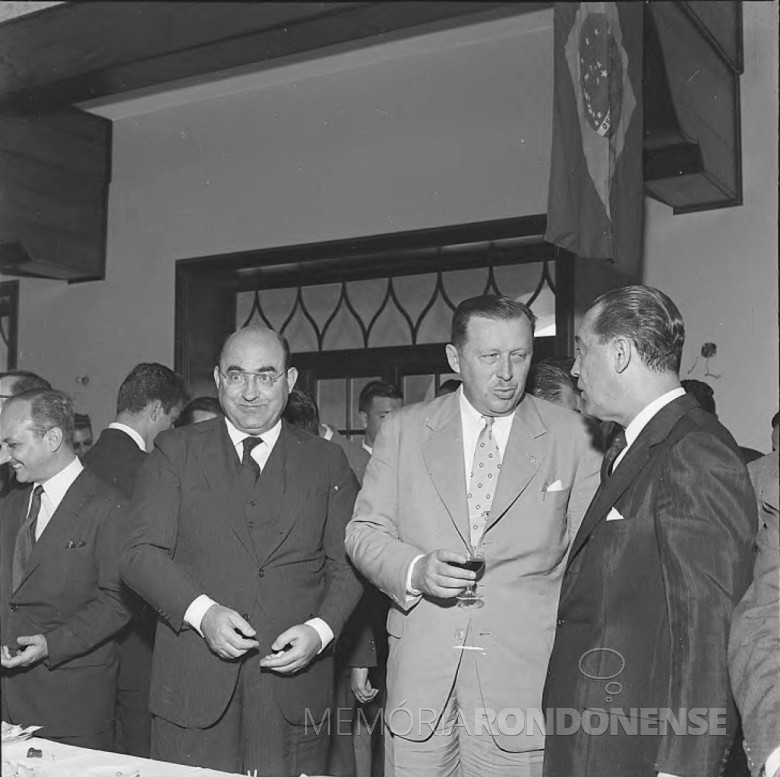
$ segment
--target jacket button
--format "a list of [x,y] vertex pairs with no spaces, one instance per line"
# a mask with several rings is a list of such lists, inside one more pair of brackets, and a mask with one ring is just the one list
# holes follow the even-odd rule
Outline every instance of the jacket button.
[[557,620],[557,625],[558,627],[562,627],[564,625],[565,621],[564,619],[560,618],[558,619]]
[[249,505],[253,508],[257,507],[257,501],[255,500],[251,500],[249,503]]
[[17,604],[11,604],[10,606],[10,610],[13,612],[17,612],[19,608]]
[[464,630],[458,630],[454,631],[454,634],[455,638],[459,640],[464,639],[465,635],[465,634]]
[[249,619],[249,614],[246,612],[245,612],[241,614],[241,615],[243,619],[248,621]]
[[256,525],[254,521],[249,521],[247,524],[249,530],[254,530],[254,529]]
[[261,578],[264,577],[265,572],[263,568],[259,568],[257,574],[257,576]]

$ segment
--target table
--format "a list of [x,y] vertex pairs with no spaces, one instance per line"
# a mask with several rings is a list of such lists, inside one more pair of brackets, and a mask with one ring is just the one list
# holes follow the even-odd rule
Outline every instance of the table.
[[[34,777],[116,777],[118,773],[130,777],[135,774],[139,777],[225,777],[228,773],[214,770],[174,764],[115,753],[82,748],[34,737],[27,740],[2,745],[2,777],[10,777],[18,764],[41,770]],[[25,758],[30,746],[43,752],[43,758]]]

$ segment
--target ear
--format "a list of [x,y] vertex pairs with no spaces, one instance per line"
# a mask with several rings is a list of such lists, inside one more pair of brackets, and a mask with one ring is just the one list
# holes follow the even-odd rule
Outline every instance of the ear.
[[49,429],[45,434],[45,439],[50,452],[54,453],[59,450],[63,442],[63,434],[61,429],[55,426]]
[[363,411],[359,411],[358,415],[359,415],[362,424],[364,429],[368,428],[367,427],[368,420],[367,413]]
[[291,392],[295,385],[297,381],[298,375],[298,370],[294,367],[290,367],[287,371],[286,379],[288,388],[288,392]]
[[626,370],[630,363],[632,357],[633,347],[632,341],[625,337],[619,336],[614,339],[612,344],[615,370],[618,374],[622,374]]
[[216,388],[219,389],[220,383],[220,379],[219,366],[214,366],[213,376]]
[[460,374],[459,358],[457,349],[451,344],[447,344],[445,347],[447,359],[450,366],[453,372]]
[[150,419],[154,422],[158,421],[163,414],[163,409],[161,401],[157,399],[151,402],[149,406],[149,413]]

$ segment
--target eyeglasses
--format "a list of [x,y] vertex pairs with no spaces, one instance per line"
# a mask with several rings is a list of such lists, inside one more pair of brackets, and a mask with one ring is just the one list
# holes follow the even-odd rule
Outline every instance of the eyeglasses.
[[235,388],[246,386],[251,378],[256,379],[262,389],[267,390],[271,389],[279,379],[286,375],[286,370],[275,375],[269,372],[254,372],[235,369],[230,369],[226,373],[219,370],[219,372],[228,387]]

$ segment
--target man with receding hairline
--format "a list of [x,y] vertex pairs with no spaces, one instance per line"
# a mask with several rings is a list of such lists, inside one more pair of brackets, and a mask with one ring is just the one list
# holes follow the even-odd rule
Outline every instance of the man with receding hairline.
[[0,417],[3,441],[18,481],[29,486],[17,489],[4,500],[0,539],[0,606],[3,719],[13,723],[42,725],[41,736],[75,745],[111,750],[118,662],[116,635],[130,617],[121,597],[121,584],[118,572],[119,534],[122,518],[121,496],[83,467],[73,450],[73,404],[63,392],[35,389],[7,400]]
[[161,434],[141,470],[134,494],[130,531],[122,562],[123,579],[156,608],[160,617],[156,636],[151,688],[152,756],[163,760],[240,773],[256,770],[263,777],[297,777],[301,772],[322,773],[327,753],[327,726],[319,726],[330,702],[333,672],[331,645],[361,594],[361,587],[343,552],[344,533],[358,487],[341,449],[282,421],[284,406],[297,378],[285,339],[270,329],[249,326],[228,337],[213,374],[225,416]]

